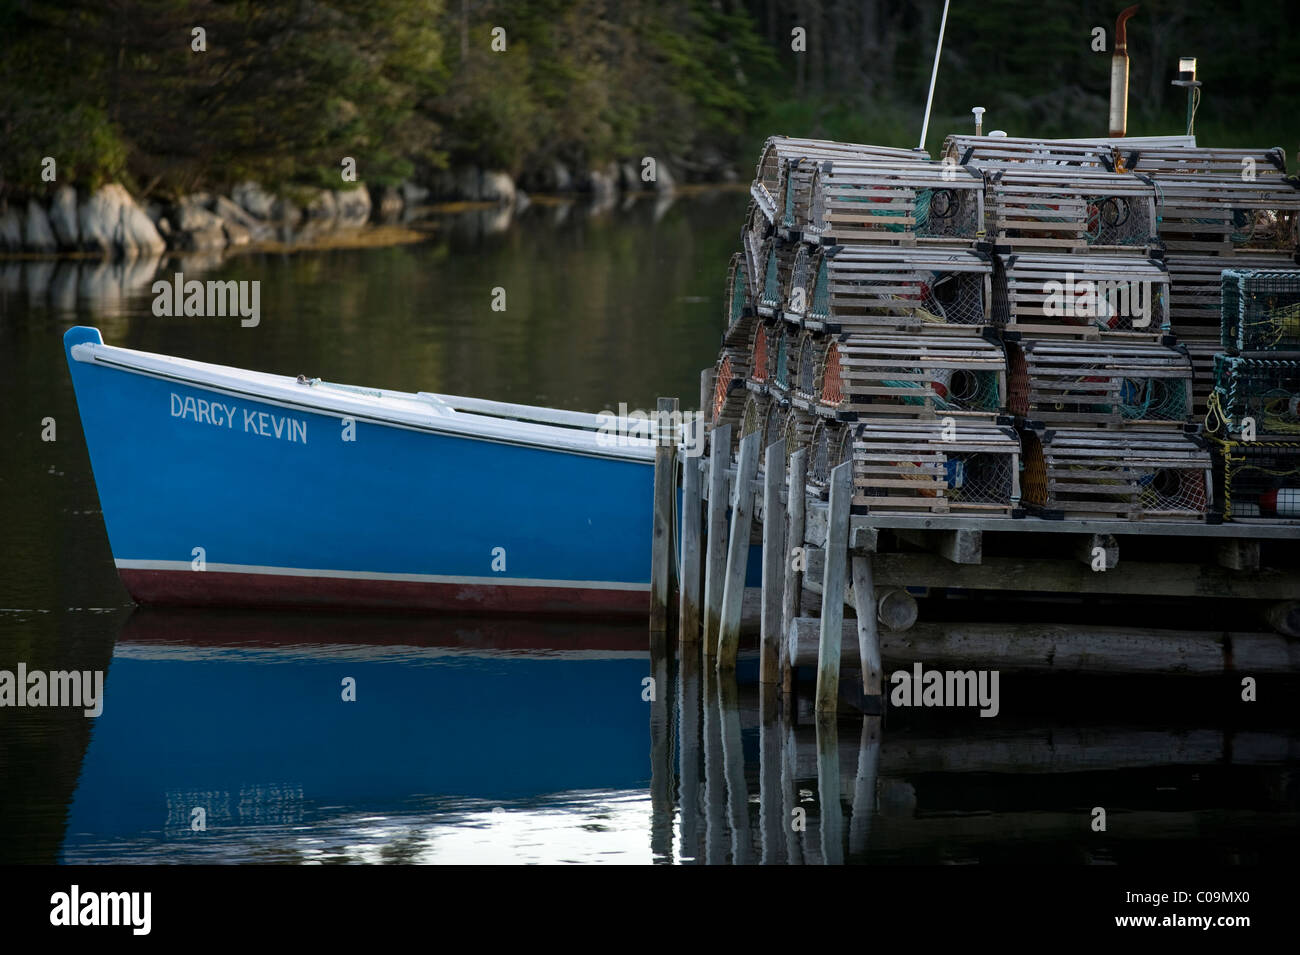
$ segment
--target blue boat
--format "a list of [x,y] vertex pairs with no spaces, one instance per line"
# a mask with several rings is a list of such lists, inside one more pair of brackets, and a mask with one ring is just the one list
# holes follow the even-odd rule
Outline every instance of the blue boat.
[[109,346],[95,328],[77,326],[65,333],[65,349],[113,557],[123,583],[138,604],[162,604],[515,612],[538,614],[644,615],[648,609],[654,450],[651,438],[612,434],[605,416],[425,393],[400,393],[262,373]]

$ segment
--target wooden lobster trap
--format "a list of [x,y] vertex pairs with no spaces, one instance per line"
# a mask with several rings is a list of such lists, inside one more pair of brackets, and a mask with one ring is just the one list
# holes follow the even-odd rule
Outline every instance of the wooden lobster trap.
[[756,301],[749,282],[746,258],[743,253],[734,253],[729,262],[723,298],[725,330],[723,337],[723,345],[737,347],[752,340],[756,314]]
[[810,257],[808,275],[812,284],[811,294],[804,295],[803,327],[832,333],[929,329],[937,332],[951,326],[980,326],[988,324],[993,266],[988,256],[974,251],[932,248],[894,248],[834,247],[817,251]]
[[780,315],[786,303],[794,261],[799,250],[798,246],[778,238],[771,238],[765,244],[762,251],[761,283],[756,281],[756,311],[765,318]]
[[746,384],[751,390],[767,391],[775,368],[775,360],[783,330],[780,325],[768,322],[756,321],[752,325],[748,347],[748,378]]
[[1071,252],[1132,250],[1146,252],[1157,243],[1156,190],[1150,183],[1136,176],[1100,171],[1068,170],[1019,164],[987,172],[986,233],[995,244],[1014,250],[1033,250],[1045,252]]
[[878,419],[853,426],[853,510],[857,513],[885,512],[960,513],[1012,516],[1019,499],[1019,442],[1013,429],[978,420],[930,421],[911,419]]
[[1163,170],[1148,173],[1156,188],[1160,238],[1168,251],[1207,255],[1234,256],[1243,252],[1294,251],[1297,244],[1297,224],[1300,220],[1300,191],[1287,181],[1273,176],[1251,180],[1243,179],[1239,168],[1237,174],[1220,178],[1206,174],[1172,174]]
[[830,476],[835,467],[849,460],[853,453],[851,429],[845,424],[824,418],[817,418],[810,434],[807,479],[808,488],[823,499],[828,496]]
[[751,200],[746,213],[745,223],[741,231],[741,240],[753,295],[756,300],[760,278],[765,273],[767,244],[774,236],[774,230],[755,201]]
[[1247,353],[1300,352],[1300,269],[1278,270],[1224,270],[1221,281],[1222,316],[1221,343],[1226,351]]
[[769,369],[767,384],[769,391],[785,396],[789,395],[796,380],[798,367],[798,358],[802,342],[803,334],[797,327],[783,323],[776,323],[769,330]]
[[1285,270],[1295,266],[1292,254],[1280,251],[1269,253],[1237,253],[1227,262],[1222,256],[1185,253],[1169,253],[1164,259],[1171,281],[1169,310],[1172,333],[1182,341],[1213,342],[1217,351],[1221,340],[1222,310],[1222,274],[1225,268],[1240,269]]
[[826,160],[849,160],[890,159],[898,161],[928,159],[928,153],[920,150],[774,136],[765,142],[751,187],[751,194],[768,222],[786,231],[795,228],[796,210],[806,206],[809,184],[816,162]]
[[783,435],[786,441],[787,458],[798,450],[809,446],[815,428],[818,422],[818,417],[791,405],[785,421],[785,428]]
[[1005,253],[995,256],[993,316],[1009,332],[1018,332],[1025,336],[1065,337],[1097,340],[1115,338],[1155,341],[1168,330],[1169,275],[1160,262],[1140,255]]
[[1212,411],[1207,417],[1207,425],[1226,434],[1240,433],[1246,418],[1251,422],[1256,436],[1291,437],[1300,439],[1300,358],[1251,358],[1218,354],[1215,358],[1215,386]]
[[1023,504],[1049,518],[1204,521],[1213,501],[1211,455],[1201,442],[1184,432],[1086,429],[1033,429],[1022,430],[1024,465],[1022,481]]
[[1215,441],[1218,451],[1215,464],[1215,475],[1222,505],[1223,518],[1231,522],[1300,524],[1300,441],[1259,440],[1247,442],[1231,440]]
[[825,361],[826,354],[832,340],[820,332],[804,331],[799,338],[798,350],[793,356],[791,371],[791,398],[796,407],[806,411],[813,411],[817,405],[820,386],[820,373]]
[[944,161],[962,165],[971,164],[993,167],[1009,164],[1028,164],[1050,168],[1063,167],[1079,169],[1112,170],[1116,168],[1118,155],[1114,146],[1094,142],[966,135],[949,135],[943,144],[942,157]]
[[1180,340],[1180,346],[1186,349],[1193,366],[1192,393],[1193,414],[1198,418],[1202,418],[1208,413],[1210,397],[1213,393],[1215,385],[1215,356],[1221,352],[1221,344],[1217,341],[1190,341],[1184,342]]
[[1163,181],[1186,180],[1251,181],[1277,185],[1284,183],[1286,176],[1285,154],[1280,147],[1257,149],[1181,147],[1157,148],[1142,146],[1136,152],[1130,165],[1132,170]]
[[1006,357],[1000,345],[979,335],[905,336],[874,334],[847,334],[828,344],[819,377],[817,411],[845,420],[881,416],[933,419],[950,415],[968,417],[976,414],[991,420],[1005,404],[1007,389]]
[[806,220],[799,224],[803,239],[827,245],[873,243],[911,246],[928,241],[974,243],[983,225],[983,176],[967,167],[928,162],[909,163],[826,161],[819,163],[811,179],[811,194]]
[[1156,426],[1182,428],[1192,414],[1192,362],[1185,350],[1170,345],[1021,339],[1007,343],[1009,375],[1009,410],[1014,414],[1037,422],[1063,427],[1103,426],[1107,427]]
[[736,424],[740,422],[748,392],[744,384],[748,371],[748,357],[743,349],[724,347],[715,365],[714,392],[711,413],[711,423],[714,428],[727,424]]

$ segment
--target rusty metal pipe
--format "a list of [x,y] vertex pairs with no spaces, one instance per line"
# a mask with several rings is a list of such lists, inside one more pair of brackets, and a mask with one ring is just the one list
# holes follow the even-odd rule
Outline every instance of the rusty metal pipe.
[[1127,49],[1126,22],[1138,11],[1138,5],[1133,5],[1123,10],[1117,18],[1116,22],[1111,70],[1111,89],[1109,131],[1110,137],[1122,137],[1126,135],[1129,75],[1129,60]]

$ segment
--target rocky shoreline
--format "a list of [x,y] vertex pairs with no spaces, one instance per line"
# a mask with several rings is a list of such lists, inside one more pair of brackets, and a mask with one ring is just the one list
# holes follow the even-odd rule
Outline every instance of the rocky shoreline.
[[[520,184],[525,183],[539,193],[584,195],[596,206],[611,205],[620,196],[647,191],[666,196],[677,189],[677,180],[666,164],[656,162],[654,182],[643,182],[638,164],[625,161],[575,174],[558,162],[517,182],[505,172],[466,166],[435,173],[423,184],[408,180],[399,186],[367,187],[363,182],[340,189],[290,189],[276,195],[254,181],[239,182],[226,193],[197,192],[169,201],[138,201],[119,183],[110,183],[90,192],[61,184],[47,197],[0,201],[0,255],[94,255],[114,259],[152,258],[165,253],[213,253],[266,243],[309,244],[335,232],[360,229],[370,224],[391,225],[413,220],[433,202],[475,202],[520,209],[531,201]],[[734,171],[727,169],[720,178],[734,180]]]

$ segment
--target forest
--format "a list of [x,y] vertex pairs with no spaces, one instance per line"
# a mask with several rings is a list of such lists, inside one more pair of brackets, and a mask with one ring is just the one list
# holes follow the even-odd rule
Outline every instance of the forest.
[[[919,135],[943,0],[116,0],[0,1],[0,195],[40,194],[42,158],[57,157],[61,180],[87,189],[115,180],[136,194],[172,196],[249,179],[272,185],[337,186],[341,157],[355,157],[360,178],[373,185],[419,180],[458,163],[505,171],[529,187],[545,188],[556,162],[576,170],[656,155],[683,180],[747,179],[760,142],[774,132],[913,146]],[[1105,135],[1113,20],[1123,3],[1070,0],[953,0],[927,144],[933,152],[947,132],[971,130],[970,106],[987,107],[987,126],[1018,135]],[[1204,87],[1195,129],[1207,145],[1282,146],[1293,162],[1299,140],[1289,111],[1300,92],[1300,64],[1294,50],[1294,11],[1282,2],[1238,6],[1218,0],[1148,0],[1129,24],[1131,134],[1183,132],[1186,92],[1170,85],[1180,56],[1197,56]]]

